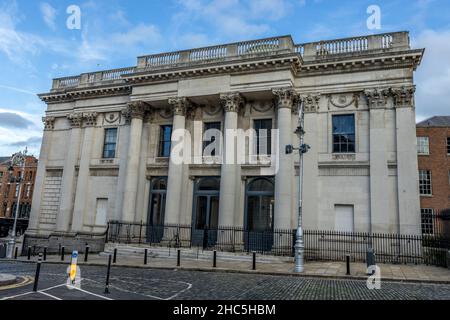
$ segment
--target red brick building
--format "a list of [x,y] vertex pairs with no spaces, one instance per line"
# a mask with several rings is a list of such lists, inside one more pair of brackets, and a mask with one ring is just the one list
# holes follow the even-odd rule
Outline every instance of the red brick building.
[[425,216],[439,213],[444,209],[450,208],[450,116],[435,116],[417,124],[416,131],[417,135],[420,194],[420,200],[422,216],[422,229],[424,233],[432,233],[434,227],[432,221]]
[[[0,160],[0,237],[7,235],[8,229],[12,226],[17,204],[19,189],[19,184],[11,181],[9,172],[10,162],[10,157],[1,157]],[[24,231],[23,229],[27,226],[31,208],[35,177],[36,173],[38,160],[33,156],[27,156],[24,174],[24,181],[22,187],[19,206],[18,227],[18,231]],[[18,177],[22,168],[15,166],[13,172],[13,177]]]

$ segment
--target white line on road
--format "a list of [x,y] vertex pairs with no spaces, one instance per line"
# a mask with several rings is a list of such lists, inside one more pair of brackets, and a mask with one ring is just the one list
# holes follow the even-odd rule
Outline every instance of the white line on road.
[[47,293],[42,291],[38,291],[38,293],[39,293],[54,299],[56,300],[60,300],[61,301],[62,299]]

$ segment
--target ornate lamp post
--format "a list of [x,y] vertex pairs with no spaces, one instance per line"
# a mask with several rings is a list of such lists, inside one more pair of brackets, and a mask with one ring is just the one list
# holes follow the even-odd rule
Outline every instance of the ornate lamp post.
[[[22,183],[24,179],[24,173],[26,161],[27,147],[23,152],[19,152],[13,155],[10,161],[9,173],[10,183],[19,183],[19,188],[17,198],[14,220],[13,226],[12,233],[9,240],[7,250],[7,258],[12,259],[16,240],[16,233],[17,221],[19,213],[21,192],[22,190]],[[21,170],[18,178],[13,176],[14,172],[14,166],[20,166]]]
[[310,146],[304,143],[304,106],[303,101],[300,101],[298,126],[295,132],[299,138],[299,146],[300,147],[296,148],[291,145],[286,146],[286,154],[292,154],[294,149],[299,151],[299,176],[298,197],[299,201],[298,210],[298,224],[296,233],[295,254],[295,266],[294,271],[300,273],[304,271],[304,242],[303,238],[302,217],[303,176],[303,155],[309,151]]

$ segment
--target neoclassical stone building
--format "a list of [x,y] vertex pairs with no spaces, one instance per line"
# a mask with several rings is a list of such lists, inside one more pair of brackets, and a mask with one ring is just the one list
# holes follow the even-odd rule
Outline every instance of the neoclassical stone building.
[[[295,44],[291,35],[139,57],[136,67],[83,74],[54,80],[51,91],[39,96],[48,106],[44,120],[45,127],[27,240],[103,233],[109,220],[144,222],[151,225],[172,224],[192,225],[193,237],[205,227],[237,226],[251,230],[295,228],[297,223],[297,197],[298,155],[285,153],[285,145],[297,145],[298,109],[303,105],[305,112],[305,140],[312,148],[305,156],[304,181],[304,228],[309,229],[418,234],[420,230],[420,218],[416,148],[413,74],[422,59],[424,49],[411,49],[407,32],[394,33],[301,44]],[[208,142],[203,133],[208,129],[254,129],[259,134],[255,144],[239,141],[224,135],[222,146],[233,144],[251,160],[236,164],[221,164],[220,158],[228,151],[213,153],[213,157],[202,155]],[[182,142],[189,151],[189,161],[178,163],[171,161],[171,134],[184,128],[194,143]],[[263,141],[268,141],[269,148],[263,152],[257,147]]]

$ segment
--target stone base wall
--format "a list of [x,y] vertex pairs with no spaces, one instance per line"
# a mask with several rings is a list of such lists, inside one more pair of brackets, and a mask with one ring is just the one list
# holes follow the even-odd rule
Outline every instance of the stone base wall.
[[106,235],[85,234],[58,234],[53,234],[47,235],[25,234],[23,245],[23,253],[26,254],[28,247],[31,247],[34,254],[42,252],[46,246],[47,248],[47,254],[58,254],[63,246],[65,248],[65,252],[69,254],[74,250],[76,250],[80,253],[84,253],[86,245],[89,245],[89,252],[96,253],[104,251]]

